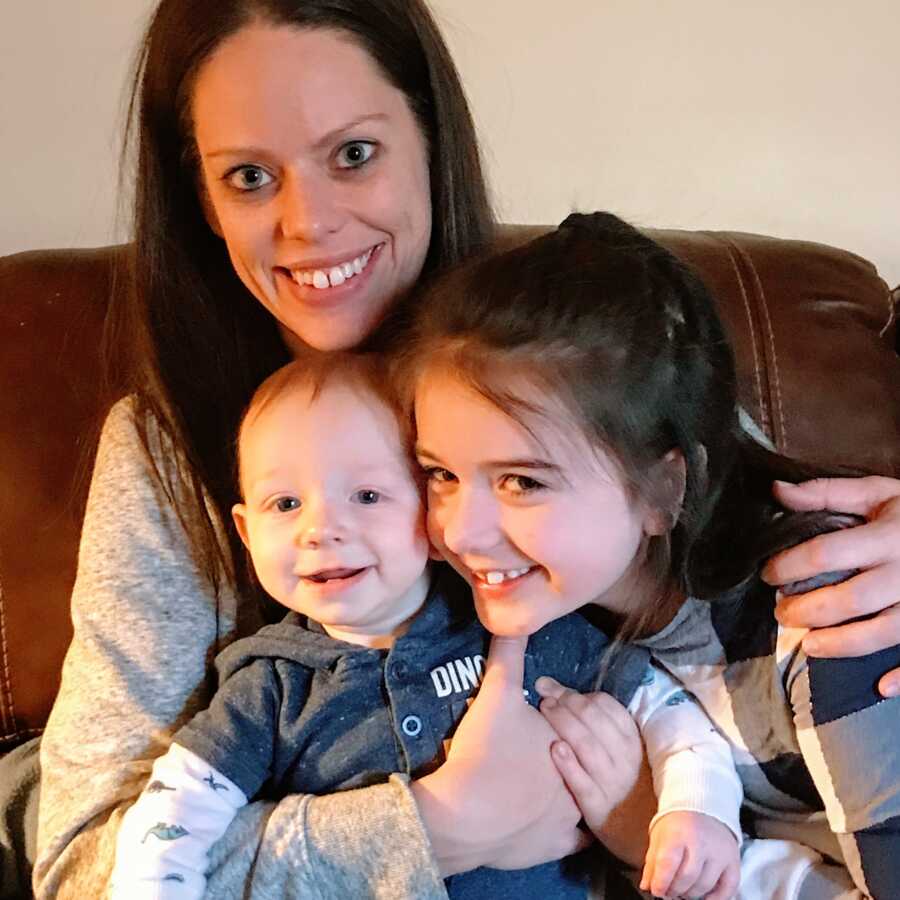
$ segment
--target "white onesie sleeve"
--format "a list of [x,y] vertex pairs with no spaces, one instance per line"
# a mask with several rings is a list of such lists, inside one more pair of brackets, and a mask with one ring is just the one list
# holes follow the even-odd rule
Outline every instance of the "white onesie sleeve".
[[247,798],[238,786],[187,749],[174,742],[167,753],[155,761],[149,783],[124,816],[118,836],[110,897],[114,900],[199,900],[205,892],[210,849],[223,835],[239,809],[247,803]]
[[661,817],[674,811],[688,811],[706,814],[718,820],[732,831],[739,845],[742,841],[739,814],[743,795],[741,782],[735,768],[729,744],[717,730],[702,708],[684,686],[655,664],[651,664],[629,707],[643,737],[658,799],[658,810],[651,822],[651,827]]

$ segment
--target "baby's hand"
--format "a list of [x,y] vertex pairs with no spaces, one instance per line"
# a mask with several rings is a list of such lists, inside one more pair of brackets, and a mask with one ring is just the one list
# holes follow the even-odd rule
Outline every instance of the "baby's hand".
[[640,885],[641,889],[661,898],[700,897],[710,900],[731,900],[736,894],[740,877],[740,856],[738,844],[732,832],[723,824],[710,816],[693,812],[672,812],[657,820],[650,830],[650,843]]

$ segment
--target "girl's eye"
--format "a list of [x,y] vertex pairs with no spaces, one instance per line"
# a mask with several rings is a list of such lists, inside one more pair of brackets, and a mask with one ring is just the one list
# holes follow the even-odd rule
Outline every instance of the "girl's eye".
[[226,174],[225,179],[229,185],[242,192],[253,192],[267,185],[273,181],[273,177],[261,167],[253,165],[242,165],[232,170]]
[[293,497],[287,497],[281,497],[276,500],[274,505],[278,512],[286,513],[297,509],[301,506],[299,498]]
[[501,477],[501,488],[512,494],[521,495],[538,491],[546,487],[544,484],[528,476],[516,474],[508,474]]
[[440,484],[444,484],[456,481],[456,477],[448,470],[444,468],[433,466],[428,466],[424,467],[424,475],[430,483]]
[[361,167],[371,159],[375,151],[375,144],[371,141],[352,141],[342,146],[338,151],[337,164],[340,169],[353,169]]
[[359,503],[365,505],[370,505],[377,504],[382,497],[378,491],[370,489],[363,489],[356,492],[354,499]]

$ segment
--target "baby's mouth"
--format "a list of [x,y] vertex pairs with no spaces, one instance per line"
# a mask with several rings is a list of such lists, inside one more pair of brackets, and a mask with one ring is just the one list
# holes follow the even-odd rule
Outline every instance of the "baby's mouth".
[[322,584],[334,581],[343,581],[354,577],[364,571],[366,567],[353,569],[351,568],[339,568],[323,570],[318,572],[300,576],[302,579],[313,582],[318,584]]

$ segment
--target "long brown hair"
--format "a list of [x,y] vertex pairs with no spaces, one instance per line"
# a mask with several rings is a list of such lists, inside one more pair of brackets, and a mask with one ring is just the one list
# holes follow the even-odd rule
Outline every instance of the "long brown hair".
[[[235,535],[218,527],[229,520],[229,510],[236,497],[232,457],[240,414],[259,383],[290,358],[272,317],[239,281],[223,244],[208,228],[198,196],[199,177],[189,104],[197,71],[226,38],[254,20],[297,28],[336,29],[348,35],[370,54],[388,81],[405,94],[429,149],[433,218],[432,236],[423,276],[456,262],[488,242],[493,226],[472,120],[454,64],[429,12],[422,0],[161,0],[147,29],[135,70],[123,160],[133,140],[136,163],[133,249],[127,289],[113,296],[104,338],[110,360],[127,348],[131,392],[136,396],[137,426],[154,469],[188,533],[199,563],[218,590],[223,575],[242,588],[249,583]],[[173,465],[160,466],[156,429]]]

